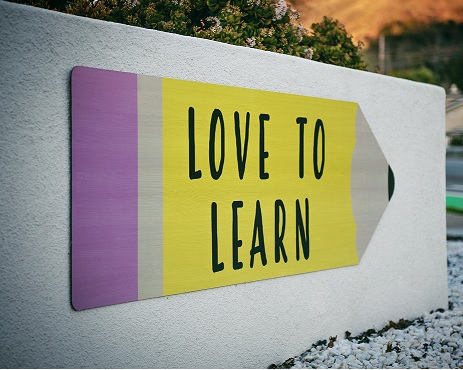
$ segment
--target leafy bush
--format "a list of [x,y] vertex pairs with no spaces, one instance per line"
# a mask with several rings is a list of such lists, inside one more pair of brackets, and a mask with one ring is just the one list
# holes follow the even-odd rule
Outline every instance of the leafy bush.
[[362,60],[361,44],[354,45],[351,36],[339,22],[326,17],[319,23],[312,24],[311,31],[303,27],[299,20],[299,13],[283,0],[113,0],[75,0],[65,3],[55,0],[12,0],[12,1],[66,12],[72,14],[184,35],[204,38],[226,43],[296,56],[346,67],[365,70],[366,66]]
[[437,78],[435,74],[434,74],[432,70],[424,66],[402,70],[392,71],[391,70],[390,75],[392,76],[411,80],[426,83],[433,84],[437,84]]

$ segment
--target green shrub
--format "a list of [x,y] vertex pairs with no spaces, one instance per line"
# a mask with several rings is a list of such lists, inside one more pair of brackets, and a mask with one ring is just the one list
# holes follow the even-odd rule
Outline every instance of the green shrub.
[[404,70],[391,71],[390,75],[397,77],[425,83],[433,84],[437,84],[437,77],[432,70],[424,66],[419,66],[421,67],[412,68]]
[[299,20],[299,13],[283,0],[125,0],[73,0],[66,3],[50,0],[12,0],[12,1],[66,12],[72,14],[184,35],[204,38],[226,43],[296,56],[346,67],[365,70],[366,66],[362,60],[361,44],[354,45],[351,36],[339,22],[326,17],[319,23],[314,23],[310,30],[303,27]]

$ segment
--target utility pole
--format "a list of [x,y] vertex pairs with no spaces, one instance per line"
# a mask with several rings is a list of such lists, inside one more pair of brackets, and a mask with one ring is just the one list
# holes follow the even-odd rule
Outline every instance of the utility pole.
[[385,74],[386,73],[386,69],[385,50],[385,36],[384,34],[380,34],[378,44],[379,42],[379,52],[378,59],[379,67],[379,71],[381,74]]

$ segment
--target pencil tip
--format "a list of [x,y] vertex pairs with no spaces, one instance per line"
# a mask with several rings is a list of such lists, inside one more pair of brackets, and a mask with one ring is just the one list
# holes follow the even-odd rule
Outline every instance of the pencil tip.
[[388,187],[389,201],[392,197],[394,192],[395,183],[395,179],[394,174],[390,166],[388,166]]

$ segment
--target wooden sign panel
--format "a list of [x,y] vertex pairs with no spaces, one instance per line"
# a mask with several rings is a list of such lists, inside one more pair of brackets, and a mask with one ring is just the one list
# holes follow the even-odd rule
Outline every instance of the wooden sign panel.
[[156,77],[76,66],[72,73],[72,304],[78,310],[143,299],[358,264],[393,193],[393,174],[360,108],[357,103]]

